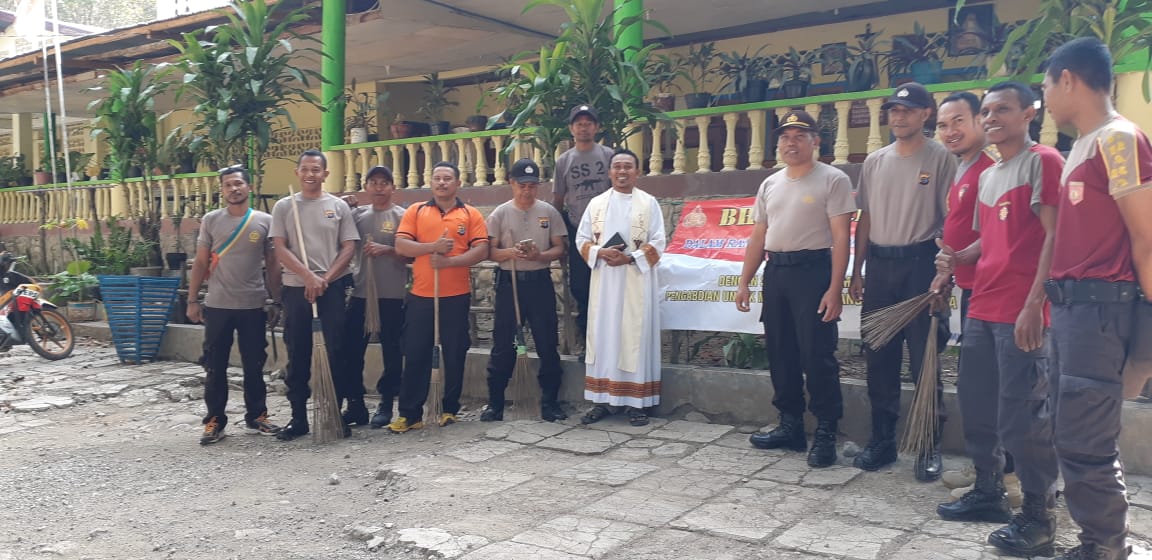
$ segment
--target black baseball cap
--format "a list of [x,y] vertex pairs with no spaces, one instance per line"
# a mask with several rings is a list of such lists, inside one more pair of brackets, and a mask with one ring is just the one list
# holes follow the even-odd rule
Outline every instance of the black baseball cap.
[[517,161],[512,165],[509,174],[510,179],[514,180],[520,183],[538,183],[541,181],[540,174],[540,168],[532,159],[525,158]]
[[391,171],[388,167],[381,165],[375,165],[367,173],[364,179],[366,181],[377,175],[382,175],[388,182],[392,182],[393,178],[393,175]]
[[818,130],[817,124],[814,118],[808,112],[801,110],[794,110],[787,113],[781,120],[779,125],[774,131],[778,133],[786,128],[798,128],[811,131]]
[[586,115],[588,116],[598,123],[600,122],[597,111],[590,105],[584,104],[575,106],[570,110],[569,121],[570,125],[579,115]]
[[881,110],[886,110],[895,105],[901,105],[911,108],[935,108],[935,101],[932,96],[923,85],[915,82],[909,82],[898,87],[888,101],[881,106]]

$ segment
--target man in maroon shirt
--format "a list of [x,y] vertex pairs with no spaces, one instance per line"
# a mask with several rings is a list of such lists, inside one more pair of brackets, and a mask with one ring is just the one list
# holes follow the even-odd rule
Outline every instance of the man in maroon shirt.
[[1152,291],[1152,219],[1152,148],[1145,133],[1115,112],[1111,101],[1113,60],[1106,46],[1095,38],[1079,38],[1060,47],[1050,56],[1043,84],[1047,110],[1057,125],[1074,127],[1080,134],[1071,151],[1062,176],[1054,252],[1047,290],[1052,303],[1051,336],[1056,400],[1054,433],[1068,511],[1080,528],[1080,545],[1059,557],[1065,560],[1114,560],[1127,558],[1128,504],[1118,445],[1122,399],[1121,375],[1128,348],[1152,343],[1143,339],[1133,346],[1134,318]]
[[[1003,82],[990,88],[982,103],[981,118],[988,139],[999,151],[1002,161],[981,173],[974,227],[979,230],[979,239],[964,250],[977,258],[971,306],[965,328],[958,395],[963,415],[966,446],[976,468],[975,487],[957,502],[941,504],[936,511],[946,521],[1012,522],[989,536],[988,542],[1017,556],[1051,555],[1055,536],[1055,520],[1049,511],[1058,475],[1049,408],[1049,374],[1045,333],[1048,317],[1044,285],[1051,262],[1063,159],[1055,149],[1034,143],[1029,136],[1029,125],[1036,115],[1034,95],[1029,87],[1017,82]],[[1001,474],[1005,461],[1001,445],[1015,454],[1024,496],[1022,513],[1012,518]],[[948,283],[945,275],[933,287]]]
[[[981,100],[973,93],[965,91],[951,94],[941,102],[937,119],[937,133],[946,148],[961,160],[948,195],[948,209],[943,228],[943,244],[950,249],[960,249],[957,259],[966,264],[957,264],[952,268],[954,284],[962,290],[959,304],[962,329],[967,320],[969,303],[975,278],[975,256],[968,249],[980,236],[973,228],[979,179],[982,172],[996,162],[985,150],[986,139],[980,121]],[[941,478],[944,485],[954,490],[951,495],[956,500],[972,489],[975,479],[974,468],[968,467],[963,470],[945,472]],[[1004,482],[1011,500],[1016,499],[1015,505],[1019,506],[1020,493],[1019,482],[1014,473],[1014,462],[1010,453],[1004,452]]]

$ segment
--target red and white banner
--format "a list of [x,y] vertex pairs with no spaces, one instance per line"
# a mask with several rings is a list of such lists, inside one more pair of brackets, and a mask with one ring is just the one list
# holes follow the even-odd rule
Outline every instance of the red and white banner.
[[[696,330],[763,334],[763,327],[759,321],[761,306],[761,273],[757,274],[751,284],[751,311],[743,314],[736,309],[735,298],[743,265],[745,249],[754,228],[753,213],[754,197],[728,199],[686,200],[678,223],[659,264],[661,327],[666,330]],[[842,295],[843,309],[839,330],[841,338],[859,339],[860,306],[848,296],[846,279]],[[951,325],[954,335],[960,333],[959,314],[956,310],[952,315]],[[952,308],[957,309],[960,293],[958,289],[953,293]],[[851,239],[855,239],[855,221],[853,221]],[[852,271],[851,256],[848,271]]]

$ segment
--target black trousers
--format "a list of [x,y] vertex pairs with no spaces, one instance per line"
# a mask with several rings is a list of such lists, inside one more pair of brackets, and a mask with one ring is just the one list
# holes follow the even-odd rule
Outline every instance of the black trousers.
[[[414,423],[423,418],[423,407],[428,397],[434,341],[434,299],[416,296],[409,294],[406,302],[404,346],[405,361],[398,409],[399,415]],[[456,414],[460,408],[459,400],[462,390],[465,361],[470,345],[469,325],[470,293],[440,298],[440,338],[442,350],[441,357],[444,374],[444,395],[441,404],[445,413]]]
[[[377,300],[380,322],[378,338],[382,354],[384,369],[376,384],[376,390],[384,402],[390,402],[399,395],[403,367],[402,338],[404,327],[404,303],[402,299],[390,299],[382,298]],[[346,337],[348,344],[346,363],[349,373],[347,387],[336,387],[341,398],[362,399],[365,393],[363,379],[363,372],[365,365],[365,353],[370,343],[371,335],[365,332],[366,298],[352,297],[349,301],[346,319],[347,323]]]
[[782,414],[803,415],[805,404],[804,388],[806,381],[809,394],[809,410],[820,420],[839,420],[843,413],[843,402],[839,378],[839,363],[835,357],[838,341],[838,327],[836,322],[822,322],[822,314],[817,313],[820,301],[830,285],[831,259],[826,257],[816,261],[790,266],[766,265],[763,277],[763,302],[761,318],[765,332],[770,374],[775,394],[773,404]]
[[[873,418],[884,416],[894,420],[900,416],[901,375],[904,346],[907,345],[911,374],[915,383],[919,381],[930,324],[930,315],[926,312],[919,315],[884,347],[877,349],[866,348],[867,383]],[[862,314],[926,294],[936,274],[934,259],[931,255],[893,259],[870,257],[868,261]],[[950,335],[947,321],[941,319],[938,333],[938,352],[942,352]],[[938,412],[941,418],[945,416],[942,397],[944,384],[937,383]],[[937,376],[941,372],[937,362]]]
[[201,362],[206,372],[204,397],[207,409],[204,423],[216,416],[221,425],[227,425],[226,407],[228,398],[227,371],[234,335],[238,338],[244,380],[245,420],[254,420],[267,412],[266,399],[266,387],[263,376],[263,367],[267,359],[265,331],[267,316],[262,308],[237,310],[216,308],[204,306],[203,313],[205,328]]
[[1121,424],[1122,392],[1122,370],[1133,333],[1136,312],[1148,312],[1145,304],[1130,303],[1091,303],[1053,304],[1051,308],[1051,336],[1054,365],[1055,424],[1054,429],[1056,450],[1065,484],[1064,493],[1069,513],[1081,530],[1079,538],[1082,542],[1102,545],[1118,552],[1124,547],[1128,530],[1126,488],[1118,446]]
[[[530,327],[539,361],[538,381],[542,391],[542,403],[556,402],[561,383],[562,371],[558,350],[556,299],[550,274],[545,270],[542,278],[517,282],[521,319]],[[521,326],[516,323],[512,284],[510,274],[500,272],[496,290],[493,344],[487,369],[490,404],[496,407],[503,406],[507,386],[512,376],[517,359],[515,336]]]
[[[288,390],[287,397],[289,402],[297,405],[305,403],[311,396],[311,363],[313,352],[313,306],[304,298],[304,287],[284,286],[282,298],[284,320],[283,335],[287,353],[287,362],[285,382]],[[351,275],[347,275],[328,285],[328,289],[316,300],[316,307],[334,385],[338,387],[347,382],[348,369],[345,364],[347,342],[345,337],[346,317],[345,289],[351,283]]]
[[577,304],[578,312],[576,323],[579,337],[583,338],[586,332],[591,270],[582,256],[576,240],[578,226],[570,223],[567,213],[563,213],[563,217],[568,231],[568,239],[569,245],[567,255],[569,262],[569,287]]

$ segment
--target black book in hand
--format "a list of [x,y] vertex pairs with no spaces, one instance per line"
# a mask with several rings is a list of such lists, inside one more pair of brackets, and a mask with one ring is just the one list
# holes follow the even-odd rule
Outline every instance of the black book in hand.
[[626,244],[621,235],[617,232],[602,246],[616,248],[622,246],[626,248]]

